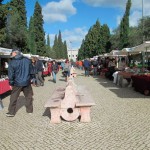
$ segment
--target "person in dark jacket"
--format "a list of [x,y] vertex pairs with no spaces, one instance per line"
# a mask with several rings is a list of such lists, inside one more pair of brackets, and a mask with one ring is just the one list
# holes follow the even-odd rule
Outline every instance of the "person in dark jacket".
[[97,59],[94,59],[92,63],[93,67],[93,76],[97,76],[97,69],[98,63]]
[[42,76],[42,73],[44,69],[43,68],[43,62],[36,57],[36,60],[35,67],[37,71],[36,76],[37,86],[44,86],[44,80]]
[[6,116],[9,117],[14,117],[16,113],[16,108],[17,100],[19,96],[21,91],[23,91],[24,95],[26,99],[26,112],[28,113],[32,113],[33,111],[33,91],[31,85],[31,75],[33,70],[32,69],[32,65],[31,60],[30,60],[27,58],[22,56],[20,50],[18,49],[13,49],[12,52],[11,57],[12,55],[12,59],[9,63],[8,72],[9,83],[12,88],[10,99],[10,103],[8,109],[8,113],[6,113]]
[[85,59],[83,63],[85,72],[85,76],[89,76],[89,74],[91,63],[89,60],[90,59]]
[[53,78],[53,82],[56,83],[56,75],[58,71],[58,65],[55,60],[53,60],[52,67],[52,72]]

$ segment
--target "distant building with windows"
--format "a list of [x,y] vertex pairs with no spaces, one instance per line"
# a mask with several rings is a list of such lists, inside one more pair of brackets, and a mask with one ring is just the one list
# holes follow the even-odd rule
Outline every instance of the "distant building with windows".
[[68,57],[70,61],[72,59],[73,61],[77,61],[76,60],[78,56],[78,50],[68,50]]

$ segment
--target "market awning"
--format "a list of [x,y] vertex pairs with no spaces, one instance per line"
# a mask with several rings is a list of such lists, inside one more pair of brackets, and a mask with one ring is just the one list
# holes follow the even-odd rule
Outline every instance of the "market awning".
[[145,41],[143,44],[136,46],[132,52],[134,53],[135,52],[139,52],[137,53],[142,52],[150,51],[150,41]]

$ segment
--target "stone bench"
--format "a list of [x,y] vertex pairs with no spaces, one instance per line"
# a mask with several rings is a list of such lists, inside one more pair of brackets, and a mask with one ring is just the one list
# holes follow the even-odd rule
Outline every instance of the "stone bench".
[[95,105],[95,103],[88,89],[84,86],[78,86],[78,90],[79,92],[76,96],[78,100],[77,104],[76,102],[76,107],[79,108],[80,108],[80,114],[81,118],[80,121],[83,122],[90,122],[91,120],[90,114],[91,108],[91,107]]
[[94,100],[93,102],[92,98],[89,94],[89,93],[84,86],[78,86],[75,84],[73,79],[72,79],[70,80],[69,80],[65,88],[60,87],[56,89],[55,90],[52,95],[50,99],[46,102],[45,107],[49,107],[51,114],[51,123],[60,123],[61,121],[61,116],[64,120],[69,121],[73,121],[80,117],[81,117],[80,121],[83,122],[90,122],[91,120],[90,114],[91,106],[95,105]]

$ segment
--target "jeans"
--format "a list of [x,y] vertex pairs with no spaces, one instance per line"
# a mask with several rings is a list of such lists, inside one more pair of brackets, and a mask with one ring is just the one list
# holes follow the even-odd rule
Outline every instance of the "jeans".
[[87,67],[85,67],[85,76],[89,76],[89,68]]
[[21,87],[13,86],[11,93],[10,99],[10,103],[8,108],[8,112],[11,114],[15,115],[16,111],[16,109],[17,101],[21,91],[23,91],[26,101],[26,105],[25,103],[26,108],[26,112],[28,113],[32,113],[33,111],[33,91],[31,85],[29,85],[27,86]]
[[55,83],[56,81],[56,73],[53,71],[52,70],[53,80]]
[[96,76],[97,76],[97,67],[93,67],[93,75]]

